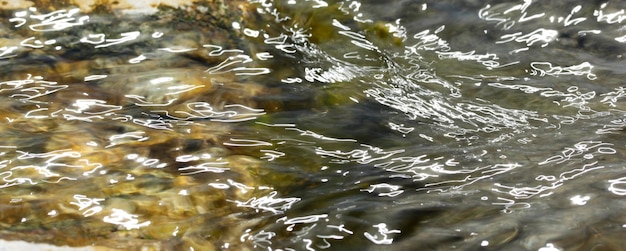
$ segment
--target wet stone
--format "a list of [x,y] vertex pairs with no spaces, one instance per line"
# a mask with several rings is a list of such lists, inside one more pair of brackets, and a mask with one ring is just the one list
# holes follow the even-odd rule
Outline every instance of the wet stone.
[[0,239],[36,242],[29,249],[45,249],[39,243],[108,250],[519,250],[621,250],[624,221],[622,196],[626,195],[623,167],[624,148],[623,27],[623,4],[619,2],[547,1],[456,1],[242,1],[209,0],[199,1],[60,1],[0,1],[0,231]]
[[[249,3],[242,1],[206,1],[193,4],[172,2],[139,7],[127,1],[103,2],[92,5],[81,2],[26,1],[16,5],[3,5],[0,47],[6,48],[32,42],[29,46],[21,46],[6,58],[2,57],[0,95],[9,108],[2,112],[2,135],[12,140],[2,142],[11,149],[2,156],[7,159],[2,186],[9,202],[0,208],[0,223],[5,227],[0,237],[64,245],[83,246],[95,243],[112,249],[131,250],[163,250],[193,247],[197,250],[215,250],[214,243],[221,241],[231,242],[229,235],[194,235],[215,219],[237,212],[234,201],[250,199],[258,181],[250,172],[259,166],[259,160],[234,155],[222,144],[234,127],[228,121],[244,121],[264,114],[252,97],[268,92],[267,87],[217,67],[233,56],[248,60],[255,45],[244,42],[242,32],[231,28],[233,21],[241,24],[258,21]],[[37,23],[36,15],[47,13],[65,15],[70,20],[84,23],[62,27]],[[22,18],[30,23],[23,27],[8,19]],[[224,184],[219,188],[208,186],[209,182]],[[137,36],[129,41],[118,41],[126,36]],[[57,29],[43,32],[33,27]],[[237,224],[237,216],[229,220]],[[10,197],[24,194],[21,199]]]

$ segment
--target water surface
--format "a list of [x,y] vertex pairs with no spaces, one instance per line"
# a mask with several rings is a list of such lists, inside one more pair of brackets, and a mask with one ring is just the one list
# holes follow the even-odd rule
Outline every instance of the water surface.
[[4,6],[0,28],[1,155],[0,164],[0,238],[64,246],[141,250],[623,250],[626,221],[622,196],[626,195],[624,160],[626,153],[624,63],[626,36],[624,4],[620,2],[548,1],[265,1],[252,0],[136,6],[121,2],[91,6],[41,2],[26,6]]

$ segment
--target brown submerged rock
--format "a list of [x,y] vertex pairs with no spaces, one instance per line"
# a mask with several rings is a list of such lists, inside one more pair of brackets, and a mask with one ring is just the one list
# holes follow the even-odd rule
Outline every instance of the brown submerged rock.
[[[0,188],[0,239],[54,244],[58,246],[90,247],[82,249],[7,241],[8,246],[68,250],[219,250],[222,242],[237,250],[246,250],[246,246],[238,247],[238,235],[254,222],[245,218],[245,212],[235,204],[269,192],[258,188],[265,185],[254,175],[261,166],[260,159],[239,154],[222,144],[230,138],[237,123],[251,120],[266,113],[260,107],[255,97],[276,91],[249,79],[252,71],[264,72],[256,62],[254,46],[246,42],[241,30],[232,28],[234,22],[245,28],[246,23],[259,21],[254,6],[245,1],[133,1],[119,0],[71,1],[25,0],[0,3],[0,71],[0,96],[3,104],[0,113],[0,134],[3,138]],[[68,21],[44,25],[40,15],[49,15]]]

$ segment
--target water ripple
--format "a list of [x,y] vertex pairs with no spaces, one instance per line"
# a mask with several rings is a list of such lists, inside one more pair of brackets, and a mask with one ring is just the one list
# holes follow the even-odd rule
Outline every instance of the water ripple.
[[[443,1],[432,3],[355,1],[213,1],[194,5],[148,6],[119,10],[120,6],[140,6],[123,1],[91,14],[86,7],[26,8],[2,13],[9,37],[0,39],[0,68],[5,69],[0,83],[1,113],[0,178],[4,239],[22,239],[30,236],[76,246],[115,242],[122,248],[226,249],[293,250],[345,249],[397,250],[471,248],[548,250],[571,246],[582,240],[581,250],[624,233],[606,226],[620,226],[619,197],[626,194],[623,173],[625,109],[622,70],[624,12],[619,3],[546,2],[454,3]],[[59,224],[82,237],[75,240],[41,228],[54,228]]]

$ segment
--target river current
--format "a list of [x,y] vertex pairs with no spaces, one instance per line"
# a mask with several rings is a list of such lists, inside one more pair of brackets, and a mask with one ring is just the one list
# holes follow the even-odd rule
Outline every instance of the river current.
[[626,250],[626,217],[626,78],[626,4],[622,1],[434,1],[213,0],[194,3],[190,1],[97,1],[93,3],[65,1],[7,1],[0,3],[0,236],[5,247],[71,250]]

